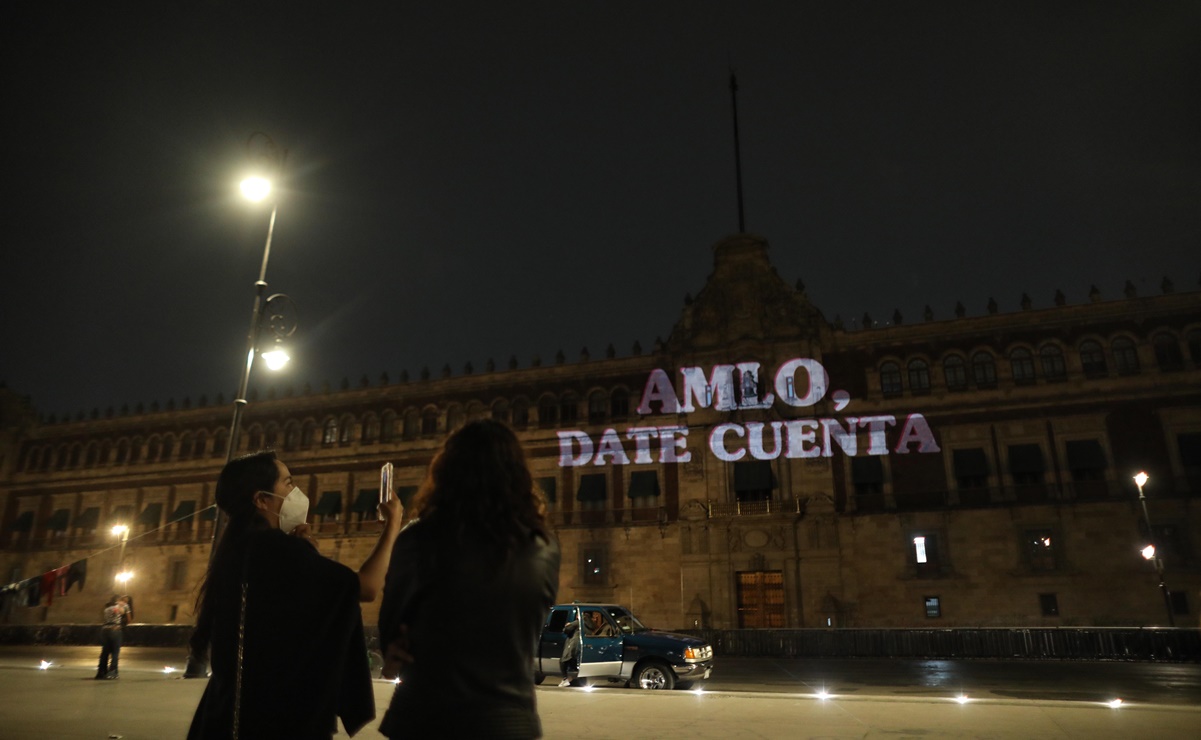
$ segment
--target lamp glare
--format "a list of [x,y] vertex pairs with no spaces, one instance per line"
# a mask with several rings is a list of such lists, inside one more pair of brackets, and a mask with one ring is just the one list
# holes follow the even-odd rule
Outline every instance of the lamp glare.
[[267,197],[271,191],[271,182],[261,177],[249,177],[240,182],[240,188],[243,196],[252,201],[256,202],[261,201]]
[[286,366],[290,359],[288,353],[282,348],[278,346],[270,351],[263,353],[262,357],[270,370],[277,371]]

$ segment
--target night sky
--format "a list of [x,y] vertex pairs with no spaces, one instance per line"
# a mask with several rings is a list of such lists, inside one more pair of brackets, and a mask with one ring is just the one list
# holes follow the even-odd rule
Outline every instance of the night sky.
[[540,356],[549,365],[560,348],[572,362],[584,346],[597,358],[611,342],[622,356],[669,334],[687,294],[699,291],[712,266],[711,244],[738,230],[728,73],[737,70],[747,230],[767,237],[774,265],[790,284],[800,277],[825,317],[890,319],[894,309],[919,322],[925,304],[948,319],[958,299],[976,316],[994,296],[1004,312],[1018,310],[1023,291],[1044,308],[1059,287],[1071,303],[1085,303],[1090,284],[1116,299],[1129,279],[1144,294],[1156,294],[1165,274],[1182,290],[1197,290],[1201,265],[1201,3],[846,3],[692,1],[684,2],[468,2],[279,4],[269,10],[213,1],[191,14],[160,4],[5,3],[0,12],[3,67],[3,254],[0,284],[0,379],[45,415],[233,393],[241,367],[268,211],[242,201],[235,191],[249,134],[263,130],[289,151],[287,192],[282,195],[267,281],[298,304],[301,322],[291,368],[277,379],[258,369],[252,386],[320,384],[439,370]]

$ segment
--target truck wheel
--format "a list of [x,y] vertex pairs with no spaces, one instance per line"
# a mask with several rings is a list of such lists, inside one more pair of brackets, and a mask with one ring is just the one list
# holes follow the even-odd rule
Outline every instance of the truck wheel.
[[632,683],[639,688],[651,690],[670,690],[674,688],[676,682],[674,674],[667,665],[656,661],[652,661],[640,665],[636,670],[632,678]]

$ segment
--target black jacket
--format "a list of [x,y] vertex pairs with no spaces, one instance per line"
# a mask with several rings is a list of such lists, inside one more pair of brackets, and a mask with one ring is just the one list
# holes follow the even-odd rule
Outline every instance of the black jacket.
[[[240,733],[243,740],[329,738],[336,730],[336,717],[340,717],[351,736],[376,715],[359,602],[359,581],[356,572],[319,554],[308,542],[273,529],[262,529],[248,534],[247,574],[248,580]],[[230,738],[232,729],[237,657],[237,633],[241,600],[240,577],[209,584],[216,598],[211,647],[212,675],[199,704],[188,735],[189,740]]]
[[528,534],[520,548],[503,557],[481,542],[458,543],[454,532],[444,532],[427,520],[414,523],[401,533],[392,553],[380,614],[381,643],[386,644],[406,624],[414,662],[405,667],[379,731],[394,738],[451,737],[532,738],[541,736],[533,680],[533,661],[541,626],[557,594],[560,559],[558,544],[533,533]]

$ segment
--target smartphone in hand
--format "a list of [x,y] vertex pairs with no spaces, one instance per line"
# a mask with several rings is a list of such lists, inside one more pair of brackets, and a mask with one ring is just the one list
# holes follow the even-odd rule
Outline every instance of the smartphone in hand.
[[381,468],[381,478],[379,496],[380,503],[386,503],[392,498],[393,480],[393,464],[390,462],[385,462]]

